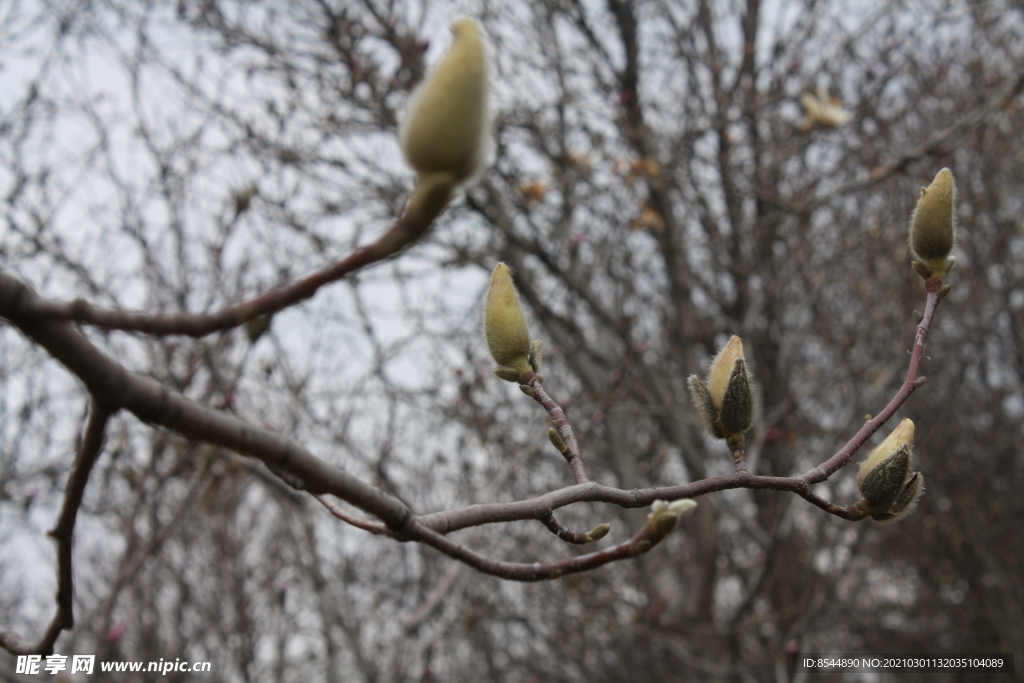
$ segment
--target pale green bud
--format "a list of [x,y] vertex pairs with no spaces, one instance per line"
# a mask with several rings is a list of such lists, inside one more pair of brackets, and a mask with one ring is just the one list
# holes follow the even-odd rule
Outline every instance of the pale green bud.
[[530,351],[528,355],[528,361],[534,372],[534,373],[539,374],[542,366],[543,356],[542,340],[538,339],[532,342]]
[[270,329],[274,314],[269,312],[268,314],[257,316],[247,321],[244,326],[246,334],[251,344],[254,344]]
[[559,433],[553,428],[549,428],[548,433],[549,439],[553,446],[561,453],[567,452],[567,447]]
[[691,514],[697,506],[696,500],[688,499],[681,499],[671,503],[661,500],[654,501],[651,512],[648,516],[642,536],[653,544],[657,544],[677,527],[680,519],[684,516]]
[[528,360],[532,347],[526,322],[508,267],[503,263],[498,263],[494,270],[486,297],[484,320],[485,337],[490,353],[499,366],[493,372],[502,379],[514,382],[524,373],[533,370]]
[[481,29],[474,20],[463,16],[452,23],[453,41],[448,51],[411,97],[400,133],[401,147],[408,163],[418,173],[420,182],[433,174],[450,174],[456,183],[464,182],[480,170],[486,160],[489,131],[488,97],[489,91],[489,70],[486,44]]
[[942,278],[953,265],[947,261],[955,245],[955,207],[956,189],[953,175],[948,168],[943,168],[928,187],[923,189],[912,218],[909,236],[910,247],[920,260],[932,268],[934,272],[926,276],[920,267],[914,266],[922,276]]
[[718,413],[714,406],[707,384],[696,375],[691,375],[688,379],[688,385],[693,403],[706,428],[716,438],[726,438],[718,426]]

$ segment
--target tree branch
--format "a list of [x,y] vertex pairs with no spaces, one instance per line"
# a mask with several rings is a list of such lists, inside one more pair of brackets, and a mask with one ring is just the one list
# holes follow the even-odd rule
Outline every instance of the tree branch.
[[338,468],[323,461],[304,448],[269,430],[249,424],[228,413],[205,406],[167,389],[152,379],[129,372],[105,355],[68,321],[39,319],[33,313],[40,298],[25,285],[7,273],[0,271],[0,316],[10,321],[30,339],[41,346],[83,382],[95,399],[103,405],[127,410],[144,422],[166,428],[192,440],[210,443],[259,459],[294,487],[306,490],[313,494],[330,493],[376,516],[393,529],[401,529],[412,514],[404,503]]
[[7,631],[0,631],[0,646],[16,654],[33,654],[50,655],[61,632],[72,628],[75,622],[73,606],[73,538],[76,519],[91,472],[101,452],[107,423],[112,413],[99,401],[93,398],[88,422],[77,453],[74,466],[65,488],[64,502],[55,527],[47,533],[57,543],[57,566],[58,586],[56,596],[57,610],[41,640],[35,645],[27,644],[15,634]]
[[[600,485],[586,478],[577,442],[561,408],[546,394],[539,377],[529,373],[522,383],[553,417],[578,484],[523,501],[479,505],[416,516],[403,502],[321,460],[300,446],[276,434],[173,393],[150,379],[129,372],[100,352],[70,321],[39,319],[40,298],[18,279],[0,271],[0,314],[61,362],[85,384],[93,397],[94,409],[58,526],[52,533],[67,550],[60,553],[61,587],[58,614],[39,649],[51,648],[58,632],[74,623],[70,610],[70,531],[87,477],[99,449],[107,416],[122,407],[146,422],[167,428],[190,439],[212,443],[261,460],[291,485],[313,494],[333,515],[354,526],[401,541],[419,541],[485,573],[515,581],[538,581],[589,570],[650,551],[663,537],[650,534],[650,523],[629,541],[601,551],[547,563],[514,563],[487,558],[445,536],[466,527],[530,519],[538,519],[561,538],[573,543],[588,535],[572,532],[555,521],[553,510],[578,502],[602,502],[629,508],[648,507],[656,500],[674,501],[732,488],[790,491],[833,515],[855,521],[866,516],[858,506],[841,507],[819,497],[810,490],[850,462],[854,453],[892,416],[918,386],[917,374],[927,334],[941,297],[941,280],[926,280],[927,305],[917,331],[906,378],[891,402],[830,459],[798,477],[754,476],[741,467],[733,474],[672,486],[625,490]],[[378,517],[382,523],[362,519],[345,511],[325,497],[327,492]],[[0,633],[0,645],[14,652],[26,651],[23,643],[14,634]]]
[[546,393],[540,377],[532,373],[527,373],[521,384],[529,387],[532,392],[531,396],[542,405],[552,418],[554,427],[567,447],[563,453],[572,471],[577,484],[583,484],[590,481],[586,474],[579,446],[571,426],[568,422],[562,408]]
[[553,513],[549,513],[539,520],[543,525],[560,539],[568,543],[578,545],[584,545],[593,541],[586,532],[574,532],[558,522]]
[[23,304],[22,314],[40,319],[72,320],[91,324],[101,328],[143,332],[154,335],[184,335],[199,338],[215,332],[234,328],[262,315],[271,314],[314,296],[320,288],[364,268],[393,256],[420,239],[427,231],[440,209],[432,205],[437,197],[427,197],[425,201],[412,204],[403,216],[374,243],[360,248],[348,256],[295,281],[275,288],[248,301],[205,314],[153,314],[98,308],[79,298],[71,302],[58,302],[35,299]]
[[905,379],[898,392],[883,410],[864,424],[854,437],[826,462],[808,471],[801,477],[809,484],[818,483],[827,479],[834,473],[849,463],[853,455],[905,402],[917,387],[917,375],[929,328],[941,298],[942,280],[932,278],[926,281],[927,301],[924,315],[917,327],[911,358]]
[[318,494],[313,497],[318,501],[335,517],[357,528],[367,531],[376,535],[380,535],[395,538],[395,535],[382,523],[371,520],[367,520],[350,513],[329,499],[326,494]]

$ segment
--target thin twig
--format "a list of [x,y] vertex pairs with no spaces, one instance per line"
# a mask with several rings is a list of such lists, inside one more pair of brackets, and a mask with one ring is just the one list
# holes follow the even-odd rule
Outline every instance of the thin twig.
[[799,201],[792,201],[761,188],[753,188],[758,197],[784,208],[788,212],[798,214],[806,213],[841,196],[869,189],[903,170],[911,163],[933,153],[944,145],[972,130],[982,124],[989,115],[1003,108],[1024,90],[1024,74],[1021,74],[1010,84],[979,107],[948,127],[940,131],[936,135],[889,163],[873,169],[869,177],[863,180],[857,180],[831,190],[826,194],[812,197]]
[[642,527],[630,540],[610,548],[580,556],[546,563],[526,563],[506,562],[488,558],[419,523],[415,518],[406,528],[407,534],[412,538],[431,546],[445,554],[487,574],[514,581],[531,582],[555,579],[567,574],[589,571],[609,563],[631,558],[646,553],[662,539],[656,537],[651,539],[649,526]]
[[318,494],[313,497],[322,504],[332,515],[354,527],[367,531],[376,535],[380,535],[395,538],[395,535],[383,523],[376,521],[364,519],[345,510],[334,502],[325,494]]
[[521,384],[528,386],[532,391],[532,397],[543,406],[552,418],[553,425],[566,445],[568,450],[564,455],[569,465],[577,484],[582,484],[590,481],[586,474],[579,446],[573,431],[561,407],[546,393],[540,377],[531,372],[526,374],[521,380]]
[[[330,465],[298,445],[274,433],[171,392],[150,379],[130,373],[102,353],[68,321],[39,320],[40,298],[18,279],[0,271],[0,314],[61,362],[86,385],[96,404],[112,412],[122,407],[147,422],[160,425],[193,440],[209,442],[258,459],[319,499],[334,515],[355,526],[403,541],[419,541],[483,572],[514,581],[539,581],[588,570],[646,552],[662,538],[646,539],[647,525],[626,543],[585,555],[546,563],[516,563],[489,559],[445,536],[451,532],[473,526],[531,519],[563,529],[553,518],[553,510],[578,502],[602,502],[626,508],[647,507],[658,499],[667,501],[699,497],[719,490],[743,488],[792,492],[831,514],[850,520],[863,519],[864,513],[856,504],[843,508],[812,493],[811,486],[825,480],[851,461],[853,454],[889,419],[917,387],[917,374],[927,334],[939,302],[942,283],[934,278],[925,282],[928,293],[925,313],[917,331],[906,379],[892,401],[829,460],[797,477],[756,476],[742,469],[732,474],[679,485],[628,490],[598,485],[586,477],[578,445],[562,409],[547,395],[538,377],[531,374],[523,382],[552,417],[566,446],[567,458],[578,483],[529,500],[481,505],[417,516],[404,503]],[[75,512],[85,482],[72,477],[60,523],[52,534],[67,548],[67,561],[60,564],[61,574],[70,576],[70,533],[66,515]],[[367,521],[348,513],[323,496],[329,493],[376,516],[381,522]],[[0,645],[14,652],[27,651],[21,640],[12,633],[0,633]],[[85,446],[102,440],[102,429],[91,428],[100,417],[98,407],[83,444],[83,453],[92,453]],[[61,628],[74,620],[59,613]],[[59,601],[62,606],[70,591],[61,591]]]
[[560,539],[568,543],[579,545],[584,545],[593,542],[586,532],[575,532],[564,526],[556,520],[553,513],[549,513],[539,520],[543,525]]
[[883,410],[865,423],[857,433],[833,456],[826,462],[811,469],[800,477],[810,484],[818,483],[827,479],[837,471],[849,463],[853,455],[905,402],[917,387],[916,379],[928,332],[940,299],[941,280],[932,278],[926,281],[927,299],[924,315],[916,330],[915,340],[907,373],[904,381],[897,393]]
[[314,296],[320,288],[368,266],[393,256],[422,237],[430,226],[433,216],[424,216],[422,212],[410,210],[375,242],[358,249],[346,257],[325,266],[309,275],[273,289],[245,302],[225,307],[213,313],[193,314],[155,314],[98,308],[81,299],[70,302],[55,302],[38,299],[26,307],[23,313],[39,318],[72,320],[91,324],[101,328],[143,332],[154,335],[184,335],[198,338],[215,332],[234,328],[262,315],[271,314]]
[[415,631],[422,622],[437,608],[455,585],[457,580],[465,569],[465,565],[457,563],[452,563],[444,577],[425,599],[423,604],[413,612],[404,615],[401,620],[403,629],[408,633]]
[[76,456],[74,467],[66,484],[63,504],[55,527],[47,533],[57,543],[57,570],[58,586],[56,596],[57,610],[41,640],[36,645],[28,645],[14,633],[0,630],[0,645],[15,654],[38,654],[46,656],[52,654],[55,643],[62,631],[71,629],[75,623],[73,604],[73,538],[76,519],[91,472],[101,452],[106,428],[111,412],[94,399],[91,405],[89,419]]

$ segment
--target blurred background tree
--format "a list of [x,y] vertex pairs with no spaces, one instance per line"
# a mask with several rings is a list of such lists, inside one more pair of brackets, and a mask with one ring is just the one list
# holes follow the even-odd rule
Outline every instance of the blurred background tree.
[[[704,496],[696,514],[650,556],[555,581],[524,586],[480,575],[422,546],[395,543],[343,525],[246,459],[117,417],[88,490],[77,537],[76,628],[58,642],[58,652],[137,660],[211,660],[220,680],[789,681],[788,655],[805,652],[1024,652],[1022,507],[1024,388],[1024,7],[1019,2],[627,1],[452,2],[184,0],[174,3],[10,1],[0,8],[0,180],[2,265],[48,296],[149,311],[202,311],[238,302],[351,251],[398,216],[413,181],[399,154],[395,129],[409,93],[450,40],[446,26],[461,13],[479,18],[493,45],[497,144],[493,166],[407,255],[348,278],[274,317],[264,332],[253,326],[195,340],[87,330],[91,339],[127,366],[197,400],[279,431],[422,512],[534,496],[572,481],[546,439],[546,418],[513,387],[494,378],[479,330],[481,299],[495,261],[508,262],[546,348],[546,386],[567,409],[594,479],[623,488],[676,483],[732,471],[727,449],[706,439],[684,385],[732,333],[743,336],[758,395],[747,466],[759,474],[792,476],[825,459],[895,392],[902,378],[924,287],[909,266],[905,227],[921,187],[946,165],[958,178],[960,235],[952,288],[929,339],[926,386],[900,411],[918,424],[916,459],[929,484],[919,511],[896,526],[844,522],[787,493],[735,490]],[[6,325],[0,331],[0,608],[4,626],[38,633],[52,610],[52,549],[43,533],[53,522],[82,422],[83,390],[49,358]],[[570,552],[534,523],[460,531],[460,540],[494,555],[524,562]],[[646,512],[583,504],[563,511],[573,529],[613,521],[612,540],[629,537]],[[822,486],[843,505],[857,499],[853,475],[844,471]]]

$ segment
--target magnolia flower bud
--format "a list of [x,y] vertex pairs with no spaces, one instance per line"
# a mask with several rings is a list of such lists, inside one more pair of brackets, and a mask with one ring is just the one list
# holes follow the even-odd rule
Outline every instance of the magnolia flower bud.
[[407,162],[418,173],[420,185],[433,176],[449,179],[455,185],[465,181],[481,170],[488,152],[488,93],[489,89],[487,48],[480,27],[471,18],[461,17],[452,24],[453,40],[448,51],[411,97],[400,131],[401,146]]
[[864,498],[869,504],[872,510],[888,510],[896,501],[903,489],[910,463],[910,447],[904,444],[865,473],[862,467],[862,472],[858,478],[858,486]]
[[895,521],[913,510],[923,490],[923,474],[909,470],[914,434],[914,423],[909,419],[904,419],[882,443],[874,449],[860,467],[857,479],[858,487],[864,499],[861,503],[876,521]]
[[897,521],[908,515],[915,509],[924,490],[924,475],[915,471],[906,481],[900,494],[888,512],[871,515],[874,520],[885,523],[889,523]]
[[862,482],[865,476],[878,465],[893,455],[903,446],[912,447],[914,436],[914,423],[909,418],[903,420],[869,455],[867,459],[861,464],[858,475],[858,485]]
[[912,218],[909,236],[910,247],[921,262],[929,268],[915,267],[922,277],[928,277],[924,273],[931,269],[930,277],[942,278],[952,267],[953,263],[949,258],[955,244],[955,205],[956,189],[953,176],[949,168],[943,168],[928,187],[923,189]]
[[733,336],[712,362],[706,383],[695,375],[687,379],[693,402],[710,433],[717,438],[733,439],[741,436],[751,426],[753,407],[751,380],[746,367],[741,338]]
[[633,538],[633,547],[635,555],[644,553],[662,540],[677,527],[681,517],[691,514],[697,506],[696,500],[688,499],[680,499],[671,503],[661,500],[657,500],[652,503],[652,510],[649,514],[644,528]]
[[498,263],[493,272],[486,298],[484,317],[484,329],[487,345],[492,356],[499,366],[494,371],[497,376],[507,381],[516,382],[522,374],[532,370],[529,360],[532,347],[526,322],[508,267],[503,263]]

